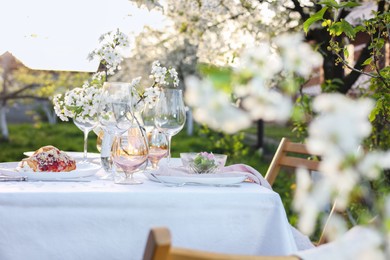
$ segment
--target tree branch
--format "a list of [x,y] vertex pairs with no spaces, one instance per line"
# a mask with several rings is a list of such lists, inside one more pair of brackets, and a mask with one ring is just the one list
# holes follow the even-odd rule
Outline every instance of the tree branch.
[[303,21],[306,21],[310,16],[309,14],[305,13],[303,9],[298,0],[292,0],[293,4],[294,4],[294,8],[288,8],[299,13]]
[[[371,77],[380,78],[382,82],[384,82],[386,87],[388,87],[388,85],[380,74],[377,75],[379,76],[374,76],[370,73],[367,74],[367,73],[362,70],[367,66],[363,66],[364,61],[369,58],[371,54],[370,51],[369,47],[372,41],[371,39],[370,41],[366,43],[366,45],[363,50],[362,50],[360,55],[353,68],[350,67],[352,66],[347,65],[343,58],[341,59],[344,65],[345,65],[353,71],[345,77],[343,81],[344,83],[340,90],[341,93],[347,93],[349,89],[351,89],[352,86],[360,75],[363,74],[367,75]],[[380,13],[383,13],[385,8],[385,0],[384,2],[383,0],[378,3],[378,7],[377,11]],[[335,54],[339,57],[341,56],[340,55],[336,53]]]
[[26,90],[41,86],[40,84],[32,83],[34,84],[29,84],[18,90],[14,92],[12,92],[3,96],[2,99],[6,100],[7,99],[12,99],[19,94],[25,91]]
[[23,99],[30,99],[41,100],[50,101],[49,98],[45,97],[36,96],[32,95],[19,95],[17,96],[6,96],[0,97],[0,101],[10,100],[14,99],[12,100]]

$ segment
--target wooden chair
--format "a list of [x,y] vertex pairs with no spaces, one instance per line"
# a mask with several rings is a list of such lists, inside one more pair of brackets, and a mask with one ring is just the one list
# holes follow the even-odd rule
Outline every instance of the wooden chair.
[[[291,142],[286,138],[282,138],[282,139],[277,150],[269,167],[265,176],[265,178],[271,186],[274,184],[276,178],[280,171],[281,167],[287,167],[294,168],[303,167],[309,170],[318,171],[319,161],[310,160],[309,156],[313,156],[313,154],[310,154],[304,144]],[[306,158],[303,158],[292,155],[293,154],[306,155]]]
[[[282,138],[282,139],[267,171],[265,178],[272,187],[279,173],[279,172],[282,167],[297,168],[302,167],[308,170],[313,171],[318,171],[319,167],[319,161],[312,160],[311,156],[312,157],[317,155],[310,154],[305,145],[306,144],[292,142],[286,138]],[[330,220],[332,216],[335,211],[336,205],[336,201],[332,206],[328,217],[321,233],[320,238],[317,242],[312,242],[316,245],[320,245],[326,243],[326,239],[324,235],[327,228]],[[297,155],[304,155],[304,157],[297,157]]]
[[170,231],[166,228],[161,227],[157,228],[154,228],[150,231],[146,246],[144,253],[143,260],[299,260],[299,258],[295,256],[259,256],[237,255],[224,254],[218,253],[214,253],[191,249],[187,249],[175,247],[172,247],[171,242],[171,238]]

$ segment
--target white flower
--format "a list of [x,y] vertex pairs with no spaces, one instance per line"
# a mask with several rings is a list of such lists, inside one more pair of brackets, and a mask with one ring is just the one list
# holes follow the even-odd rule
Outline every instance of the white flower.
[[[246,87],[248,96],[243,98],[242,103],[243,107],[247,110],[250,115],[252,119],[262,119],[266,121],[286,122],[289,118],[291,114],[293,104],[291,98],[273,89],[269,89],[264,86],[261,79],[256,78],[250,82]],[[241,88],[241,93],[239,92],[238,94],[243,94],[242,90]]]
[[172,83],[174,87],[177,87],[179,83],[178,75],[177,71],[173,68],[168,69],[165,67],[161,67],[161,63],[157,60],[152,63],[152,68],[150,78],[152,78],[157,85],[163,86],[170,85],[168,84]]
[[347,232],[348,229],[345,220],[340,215],[336,214],[332,214],[332,215],[329,219],[328,215],[323,219],[328,220],[326,229],[324,230],[324,234],[329,241],[333,241],[340,237]]
[[159,88],[155,87],[150,87],[146,89],[145,88],[144,97],[145,95],[144,101],[149,107],[150,108],[154,107],[160,94],[160,92]]
[[307,78],[310,74],[313,68],[318,67],[322,64],[322,56],[317,52],[313,50],[311,46],[307,43],[303,42],[303,35],[298,33],[293,34],[283,34],[276,37],[274,41],[280,50],[281,55],[285,72],[292,72],[304,77]]
[[227,133],[233,133],[246,128],[250,126],[251,120],[247,113],[233,105],[230,101],[229,97],[226,93],[217,91],[213,88],[211,82],[207,80],[200,80],[194,77],[190,77],[186,79],[186,85],[187,87],[185,97],[186,103],[194,107],[194,117],[197,121],[205,123],[209,125],[213,129],[226,132]]
[[314,183],[313,182],[307,169],[298,168],[296,172],[297,181],[296,192],[294,198],[293,205],[294,209],[298,211],[300,215],[298,225],[299,229],[306,234],[311,234],[314,230],[316,223],[318,212],[322,211],[329,205],[330,201],[331,188],[331,184],[326,178],[322,178]]
[[87,56],[90,61],[96,57],[106,66],[108,76],[109,75],[113,75],[116,70],[120,69],[120,64],[123,60],[122,56],[119,52],[120,50],[129,46],[129,41],[128,37],[117,29],[116,31],[112,31],[102,35],[99,40],[100,40],[101,46],[93,51]]
[[[371,130],[371,125],[368,119],[369,114],[374,105],[372,101],[368,99],[363,99],[355,101],[348,98],[341,94],[322,94],[315,99],[313,103],[313,109],[320,114],[309,126],[309,136],[307,144],[310,151],[315,154],[332,154],[336,149],[340,150],[344,154],[357,152],[356,151],[363,139],[369,135]],[[353,124],[354,128],[350,128]]]
[[71,118],[76,118],[82,122],[95,121],[96,115],[97,117],[97,112],[100,94],[100,89],[98,86],[92,85],[85,83],[82,88],[75,88],[66,92],[63,96],[62,94],[56,95],[53,99],[55,113],[59,116],[62,121],[67,121]]
[[131,83],[130,82],[130,87],[133,88],[139,87],[137,86],[139,85],[142,78],[143,77],[138,77],[134,79],[133,79]]
[[267,43],[263,43],[256,48],[248,49],[241,55],[240,60],[240,65],[237,69],[238,73],[243,73],[248,72],[261,78],[264,80],[268,80],[272,79],[275,74],[280,73],[282,66],[282,62],[281,58],[275,51],[271,49],[270,45]]
[[374,180],[378,178],[383,169],[390,169],[390,152],[384,152],[374,151],[365,155],[363,159],[359,161],[357,166],[360,173],[361,173],[370,180]]

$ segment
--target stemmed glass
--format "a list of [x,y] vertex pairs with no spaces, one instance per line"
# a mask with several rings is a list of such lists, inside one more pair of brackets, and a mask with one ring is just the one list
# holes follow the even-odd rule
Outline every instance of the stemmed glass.
[[91,116],[85,116],[84,118],[78,117],[73,118],[73,121],[76,126],[84,133],[84,141],[83,158],[82,162],[84,163],[88,162],[87,154],[88,142],[88,138],[89,132],[93,129],[98,125],[98,121],[97,116],[89,117]]
[[155,127],[155,121],[154,123],[155,113],[155,107],[150,107],[149,104],[146,104],[141,113],[142,121],[143,121],[143,125],[148,135],[152,132]]
[[148,158],[152,165],[152,169],[157,169],[157,166],[160,160],[168,154],[168,140],[167,136],[156,128],[153,128],[151,132],[150,132],[148,136],[149,146],[149,153]]
[[98,110],[98,117],[100,126],[104,131],[104,135],[101,148],[101,158],[103,166],[106,171],[110,171],[110,158],[112,142],[115,136],[120,136],[128,130],[132,124],[131,105],[130,84],[121,82],[104,82]]
[[112,149],[112,158],[115,165],[119,167],[123,170],[125,174],[125,178],[120,179],[115,181],[115,183],[120,184],[141,184],[142,182],[134,179],[133,175],[140,167],[140,166],[144,164],[148,157],[148,145],[145,134],[144,130],[135,124],[124,134],[116,137]]
[[148,140],[149,146],[149,153],[148,158],[151,164],[151,169],[157,169],[157,166],[160,160],[168,154],[168,139],[166,135],[155,127],[155,107],[150,107],[149,104],[146,104],[141,114],[142,115],[143,125],[147,133]]
[[176,89],[166,88],[161,91],[156,107],[155,116],[155,124],[157,129],[165,133],[168,139],[168,149],[167,164],[170,165],[171,149],[171,138],[183,129],[186,119],[186,114],[183,99],[182,92],[180,89]]

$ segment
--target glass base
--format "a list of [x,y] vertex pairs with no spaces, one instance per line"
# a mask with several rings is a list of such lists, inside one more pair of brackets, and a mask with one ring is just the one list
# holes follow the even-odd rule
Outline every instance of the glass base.
[[115,182],[113,183],[117,184],[128,185],[132,185],[141,184],[144,182],[135,179],[129,178],[130,179],[121,178],[123,179],[115,180]]
[[77,164],[84,165],[94,165],[92,166],[100,165],[98,163],[94,163],[90,161],[86,160],[88,161],[82,160],[77,160]]
[[102,180],[108,180],[112,181],[114,178],[114,173],[112,172],[105,172],[105,174],[100,176],[99,179]]
[[146,171],[157,170],[160,168],[158,165],[154,168],[152,165],[148,165],[144,170]]
[[100,178],[98,179],[105,180],[113,180],[114,178],[115,168],[113,164],[112,163],[111,159],[108,157],[101,157],[101,163],[102,167],[104,170],[104,174],[100,176]]
[[101,164],[103,168],[106,172],[112,172],[113,168],[113,164],[111,159],[108,157],[101,157]]

